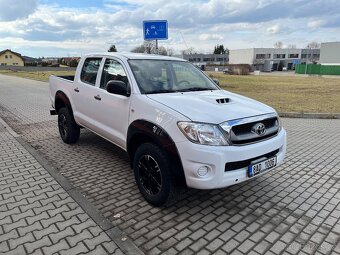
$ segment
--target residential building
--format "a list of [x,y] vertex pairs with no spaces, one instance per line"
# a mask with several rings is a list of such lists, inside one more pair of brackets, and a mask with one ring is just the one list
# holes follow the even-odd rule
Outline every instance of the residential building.
[[340,65],[340,42],[327,42],[325,43],[321,43],[320,56],[320,64],[325,65]]
[[229,64],[248,64],[251,66],[251,70],[267,71],[286,70],[294,70],[296,64],[305,63],[315,63],[319,61],[320,55],[320,49],[287,49],[265,48],[250,48],[248,49],[244,49],[230,50],[229,55]]
[[22,56],[18,53],[10,50],[11,49],[5,49],[7,50],[0,51],[0,66],[24,66],[24,60]]

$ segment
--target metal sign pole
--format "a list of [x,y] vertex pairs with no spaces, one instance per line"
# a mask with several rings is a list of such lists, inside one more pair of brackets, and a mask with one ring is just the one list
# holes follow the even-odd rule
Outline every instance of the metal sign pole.
[[156,54],[159,54],[158,47],[158,40],[156,38]]

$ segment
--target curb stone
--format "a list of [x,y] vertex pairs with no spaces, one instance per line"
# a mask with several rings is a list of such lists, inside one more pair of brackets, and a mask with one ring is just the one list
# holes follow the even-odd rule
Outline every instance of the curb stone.
[[280,112],[278,113],[280,117],[292,118],[296,118],[313,119],[340,119],[340,113],[306,113],[300,112],[302,113],[290,112]]

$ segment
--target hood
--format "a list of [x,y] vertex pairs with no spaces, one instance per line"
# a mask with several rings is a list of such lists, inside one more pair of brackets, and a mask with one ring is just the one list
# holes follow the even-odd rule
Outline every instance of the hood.
[[228,120],[231,120],[259,115],[276,112],[273,108],[252,99],[222,90],[214,90],[210,91],[190,92],[185,92],[154,94],[146,95],[151,99],[172,109],[184,115],[193,121],[200,122],[218,124]]

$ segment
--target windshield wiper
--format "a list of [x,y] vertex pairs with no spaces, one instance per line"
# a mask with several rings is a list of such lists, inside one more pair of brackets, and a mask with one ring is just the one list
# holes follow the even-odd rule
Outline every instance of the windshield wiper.
[[215,90],[212,88],[207,88],[195,87],[191,87],[193,88],[189,88],[178,90],[180,92],[197,91],[212,90]]
[[148,92],[145,93],[148,94],[153,94],[164,93],[168,93],[179,92],[175,90],[160,89],[159,90],[155,90]]

